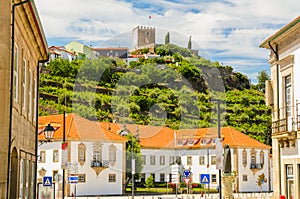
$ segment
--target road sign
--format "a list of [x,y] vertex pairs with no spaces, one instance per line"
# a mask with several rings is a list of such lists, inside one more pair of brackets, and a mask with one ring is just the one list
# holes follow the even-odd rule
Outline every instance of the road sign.
[[191,179],[189,178],[185,178],[183,179],[186,184],[188,185]]
[[52,176],[44,176],[43,179],[43,186],[52,186]]
[[183,175],[187,178],[191,175],[191,171],[189,170],[184,170]]
[[171,179],[172,183],[179,183],[179,166],[177,165],[172,165],[171,170]]
[[78,176],[76,175],[72,175],[68,177],[68,183],[78,183]]
[[200,184],[209,184],[210,182],[210,174],[200,174]]

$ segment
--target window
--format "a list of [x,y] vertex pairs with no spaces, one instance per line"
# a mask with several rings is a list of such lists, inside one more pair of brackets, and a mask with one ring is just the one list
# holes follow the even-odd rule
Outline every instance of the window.
[[29,180],[30,176],[30,162],[28,159],[26,162],[26,182],[25,187],[26,185],[25,189],[26,187],[25,194],[25,198],[28,199],[29,197],[29,188],[30,178]]
[[150,165],[155,165],[155,157],[156,156],[152,155],[150,157]]
[[85,162],[86,156],[86,147],[83,143],[79,143],[81,144],[78,144],[78,161],[81,166],[83,166]]
[[116,174],[109,174],[109,182],[116,182]]
[[194,144],[194,140],[192,139],[188,139],[188,145],[193,145]]
[[27,70],[26,59],[23,58],[23,65],[22,80],[22,106],[23,110],[26,110],[26,99],[27,93],[26,89],[27,85]]
[[13,95],[15,102],[18,102],[18,70],[19,66],[18,65],[18,61],[19,57],[18,59],[19,50],[17,45],[15,44],[14,54],[13,67],[14,68],[13,73]]
[[32,89],[33,85],[31,84],[33,84],[32,77],[32,72],[33,71],[29,70],[29,82],[28,97],[28,113],[30,117],[32,114]]
[[217,183],[217,178],[216,174],[211,174],[211,182],[213,183]]
[[146,163],[146,156],[144,155],[141,156],[142,162],[142,164],[145,165]]
[[205,165],[205,157],[204,156],[200,156],[199,159],[199,165]]
[[112,145],[109,146],[109,162],[111,163],[115,163],[116,161],[116,146],[112,144]]
[[211,165],[215,165],[216,163],[216,156],[211,156]]
[[176,164],[181,165],[181,157],[180,156],[176,156]]
[[262,150],[260,153],[260,162],[263,166],[264,162],[264,152]]
[[33,100],[34,104],[33,102],[34,105],[33,110],[34,110],[33,115],[34,113],[33,117],[35,122],[36,120],[37,106],[37,81],[38,80],[34,79],[34,99],[33,97],[34,102]]
[[246,167],[247,163],[247,152],[245,148],[242,153],[242,162],[244,167]]
[[285,113],[287,118],[290,118],[292,115],[291,110],[292,112],[292,106],[291,108],[292,103],[291,98],[291,75],[285,77],[285,99],[286,113]]
[[57,150],[53,150],[53,162],[58,162],[59,160],[59,151]]
[[177,140],[177,143],[180,147],[183,143],[181,139],[179,140]]
[[160,165],[165,165],[165,156],[160,156]]
[[78,174],[78,183],[85,183],[86,181],[86,174]]
[[100,162],[102,158],[101,155],[101,149],[95,149],[93,155],[93,160],[96,161]]
[[32,162],[31,165],[31,184],[30,193],[33,198],[34,195],[33,193],[34,189],[34,183],[32,182],[35,182],[35,162]]
[[160,182],[165,182],[165,174],[164,173],[160,173]]
[[287,165],[286,168],[286,172],[287,178],[293,178],[293,165]]
[[150,175],[152,176],[153,180],[154,183],[155,181],[155,173],[151,173]]
[[175,160],[174,156],[169,156],[169,163],[170,165],[174,165]]
[[55,183],[58,173],[58,170],[53,170],[52,173],[52,178]]
[[256,168],[256,152],[254,148],[251,150],[251,163],[250,168]]
[[46,161],[46,156],[45,151],[40,151],[40,160],[39,158],[40,163],[45,163]]
[[187,165],[192,165],[192,156],[188,156],[187,159]]
[[248,181],[248,176],[245,174],[243,174],[242,179],[245,183],[246,182]]
[[142,173],[141,176],[141,182],[143,182],[144,183],[146,179],[146,177],[145,173]]
[[24,188],[25,178],[25,170],[24,172],[25,168],[25,164],[24,159],[21,159],[20,166],[20,181],[19,192],[19,196],[20,198],[24,198],[24,192],[23,194],[24,189],[22,188]]
[[202,144],[200,145],[205,145],[207,142],[205,138],[202,138],[200,143]]

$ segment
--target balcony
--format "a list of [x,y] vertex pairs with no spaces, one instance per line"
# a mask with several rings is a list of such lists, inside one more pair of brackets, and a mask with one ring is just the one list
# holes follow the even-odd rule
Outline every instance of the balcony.
[[94,171],[95,170],[97,176],[98,176],[100,172],[108,168],[109,166],[109,161],[105,160],[99,161],[101,160],[92,160],[91,163],[91,167]]
[[109,161],[105,160],[99,161],[101,160],[92,160],[91,163],[91,167],[109,167]]
[[[299,122],[300,116],[297,117],[297,122],[295,118],[285,118],[275,121],[272,122],[272,129],[273,134],[283,133],[287,132],[298,131],[296,130],[300,128],[300,120]],[[294,125],[297,124],[297,127]]]
[[263,168],[263,164],[261,163],[255,163],[257,164],[251,163],[250,165],[250,169],[258,169],[259,170]]

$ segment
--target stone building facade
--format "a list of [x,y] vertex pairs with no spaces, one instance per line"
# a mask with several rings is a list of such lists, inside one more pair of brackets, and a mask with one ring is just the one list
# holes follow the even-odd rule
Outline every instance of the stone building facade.
[[0,6],[1,10],[0,17],[0,46],[1,50],[0,57],[0,77],[1,81],[0,88],[1,93],[0,104],[0,158],[1,162],[0,167],[0,198],[34,198],[35,190],[36,156],[36,148],[37,138],[36,134],[37,112],[38,72],[39,64],[48,59],[48,54],[47,45],[35,5],[33,1],[24,1],[22,2],[17,0],[12,3],[12,1],[0,1]]

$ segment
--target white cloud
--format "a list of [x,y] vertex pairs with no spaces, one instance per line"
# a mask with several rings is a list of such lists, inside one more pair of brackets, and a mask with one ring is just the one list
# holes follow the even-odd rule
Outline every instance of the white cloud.
[[[79,0],[52,0],[51,2],[42,0],[36,0],[38,10],[47,38],[60,37],[65,37],[76,38],[87,41],[94,40],[105,40],[125,32],[130,32],[135,26],[139,25],[154,26],[158,29],[169,30],[180,33],[187,37],[191,34],[195,46],[204,49],[215,50],[216,54],[208,55],[211,57],[222,58],[226,61],[226,57],[234,58],[237,60],[231,62],[235,68],[248,67],[239,61],[247,57],[247,60],[252,59],[254,63],[260,64],[258,60],[264,59],[267,60],[268,50],[259,49],[259,44],[266,38],[277,31],[280,27],[286,24],[299,14],[298,0],[253,0],[249,1],[231,0],[212,1],[202,0],[185,0],[172,2],[163,0],[152,0],[151,2],[142,0],[133,2],[118,0],[87,0],[83,1]],[[184,47],[184,39],[181,40]],[[149,21],[150,14],[152,17]]]

